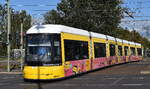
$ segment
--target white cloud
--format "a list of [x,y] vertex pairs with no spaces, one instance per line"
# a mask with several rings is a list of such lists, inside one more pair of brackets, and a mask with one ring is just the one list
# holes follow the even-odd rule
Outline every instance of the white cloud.
[[[122,19],[122,23],[121,21],[120,26],[124,28],[128,28],[128,30],[133,31],[131,30],[136,30],[138,32],[143,36],[150,38],[150,35],[148,36],[148,34],[146,30],[142,29],[145,27],[150,27],[150,21],[134,20],[132,19],[130,20],[126,19]],[[149,35],[150,33],[150,32],[149,30]]]

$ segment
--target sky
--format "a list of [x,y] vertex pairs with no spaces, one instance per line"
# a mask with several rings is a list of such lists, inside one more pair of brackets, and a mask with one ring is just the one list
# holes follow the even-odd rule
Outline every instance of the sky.
[[123,8],[124,7],[130,8],[129,9],[129,11],[134,13],[132,14],[134,18],[126,17],[123,19],[122,20],[121,26],[123,27],[127,27],[128,29],[133,30],[133,29],[136,30],[142,34],[140,35],[146,35],[146,30],[143,29],[143,27],[150,26],[150,0],[124,0]]
[[[150,20],[150,0],[123,0],[124,4],[122,4],[122,6],[128,8],[130,13],[131,12],[133,13],[131,14],[135,17],[133,18],[129,18],[127,14],[124,15],[128,17],[124,17],[126,18],[122,19],[122,23],[119,25],[125,28],[128,28],[129,30],[133,30],[133,29],[138,31],[142,34],[144,34],[142,28],[145,26],[149,26],[150,22],[150,21],[144,21],[146,20]],[[11,7],[18,11],[22,10],[26,10],[30,15],[32,15],[33,18],[40,17],[45,13],[50,10],[55,9],[56,9],[57,3],[58,3],[62,0],[10,0]],[[0,3],[4,4],[5,2],[5,0],[0,0]],[[29,5],[33,5],[34,6],[29,6]]]
[[[56,9],[56,6],[58,2],[59,4],[60,0],[10,0],[10,3],[11,7],[18,11],[25,10],[30,14],[33,16],[37,16],[43,14],[48,11],[52,9]],[[4,4],[5,2],[5,0],[0,0],[0,3]]]

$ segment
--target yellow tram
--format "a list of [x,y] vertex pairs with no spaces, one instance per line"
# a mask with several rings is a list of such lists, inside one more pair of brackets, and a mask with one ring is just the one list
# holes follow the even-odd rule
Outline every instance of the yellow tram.
[[48,80],[59,79],[63,78],[89,71],[108,66],[127,62],[132,61],[137,61],[142,60],[142,48],[141,44],[128,41],[116,38],[110,36],[92,32],[89,32],[84,30],[61,25],[47,24],[49,25],[37,25],[32,27],[27,31],[26,36],[27,41],[26,46],[26,52],[24,68],[23,72],[24,74],[24,79],[33,80]]

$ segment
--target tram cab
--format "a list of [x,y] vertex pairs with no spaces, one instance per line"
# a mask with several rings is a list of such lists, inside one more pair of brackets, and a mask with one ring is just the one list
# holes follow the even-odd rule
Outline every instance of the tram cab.
[[24,69],[23,74],[24,72],[24,79],[31,79],[35,80],[40,79],[53,79],[60,78],[64,77],[64,69],[62,64],[61,49],[61,36],[59,32],[58,32],[59,27],[54,25],[50,26],[52,28],[48,28],[50,27],[46,25],[41,25],[37,26],[34,26],[27,31],[26,36],[27,43],[26,44],[26,53]]

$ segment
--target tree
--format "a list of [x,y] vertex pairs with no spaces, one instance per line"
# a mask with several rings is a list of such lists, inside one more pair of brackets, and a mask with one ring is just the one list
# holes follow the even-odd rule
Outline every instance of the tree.
[[145,48],[149,48],[150,50],[150,41],[148,41],[148,39],[144,37],[142,39],[142,43]]
[[116,37],[122,39],[126,40],[130,40],[131,36],[131,32],[129,30],[121,28],[120,26],[116,31]]
[[137,43],[141,43],[142,45],[143,46],[145,47],[143,48],[150,48],[150,41],[148,41],[148,39],[144,37],[141,36],[137,31],[133,30],[130,32],[129,30],[121,28],[118,28],[116,34],[117,32],[117,37],[125,40],[132,41]]
[[[14,8],[10,8],[11,10],[11,38],[10,36],[11,40],[11,47],[12,49],[17,48],[19,48],[19,44],[17,47],[17,43],[20,43],[19,39],[21,26],[21,22],[23,22],[24,26],[23,28],[25,33],[27,29],[28,30],[31,26],[30,24],[31,22],[31,16],[27,14],[27,12],[23,10],[22,12],[16,11],[12,9]],[[0,34],[1,32],[0,37],[0,42],[1,40],[2,44],[0,44],[0,50],[1,48],[0,55],[6,55],[7,53],[6,49],[7,49],[6,45],[7,39],[6,41],[7,37],[7,12],[5,6],[6,5],[1,5],[0,3]]]
[[120,38],[125,40],[132,41],[136,42],[141,43],[146,47],[150,47],[149,43],[150,44],[147,39],[142,37],[139,33],[134,30],[130,32],[128,29],[124,29],[120,27],[119,28],[119,24],[122,17],[123,19],[123,12],[127,13],[128,15],[132,17],[132,16],[129,12],[128,14],[128,9],[124,8],[121,7],[122,0],[61,0],[61,1],[57,6],[57,10],[52,10],[46,13],[45,13],[44,17],[46,25],[47,24],[60,24],[78,28],[94,32],[101,33],[108,35],[109,35]]
[[6,23],[7,25],[6,20],[6,16],[5,5],[0,4],[0,34],[1,32],[0,37],[0,50],[1,48],[0,55],[2,56],[6,55],[6,49],[7,51],[6,47],[2,47],[7,45],[5,45],[5,44],[7,40],[6,39],[7,32],[6,34],[7,30],[6,32]]
[[48,12],[44,15],[46,25],[47,24],[61,24],[73,27],[84,29],[90,31],[107,34],[110,35],[114,36],[115,34],[115,30],[118,26],[122,17],[122,7],[120,6],[121,0],[61,0],[57,7],[57,10],[52,10]]
[[131,41],[132,41],[136,42],[141,43],[142,39],[141,35],[136,31],[134,30],[132,31],[131,32]]
[[12,33],[11,31],[12,37],[13,39],[17,39],[15,40],[11,40],[13,45],[12,44],[12,48],[19,48],[20,44],[20,34],[21,36],[20,32],[21,28],[21,23],[23,23],[23,29],[24,35],[25,33],[31,26],[31,16],[27,14],[28,13],[24,10],[20,11],[22,12],[16,11],[12,12],[12,16],[11,21],[12,22],[11,25],[11,29]]
[[60,20],[61,19],[59,14],[58,14],[56,10],[51,10],[51,11],[46,13],[44,16],[46,20],[45,19],[45,23],[48,23],[59,24]]

